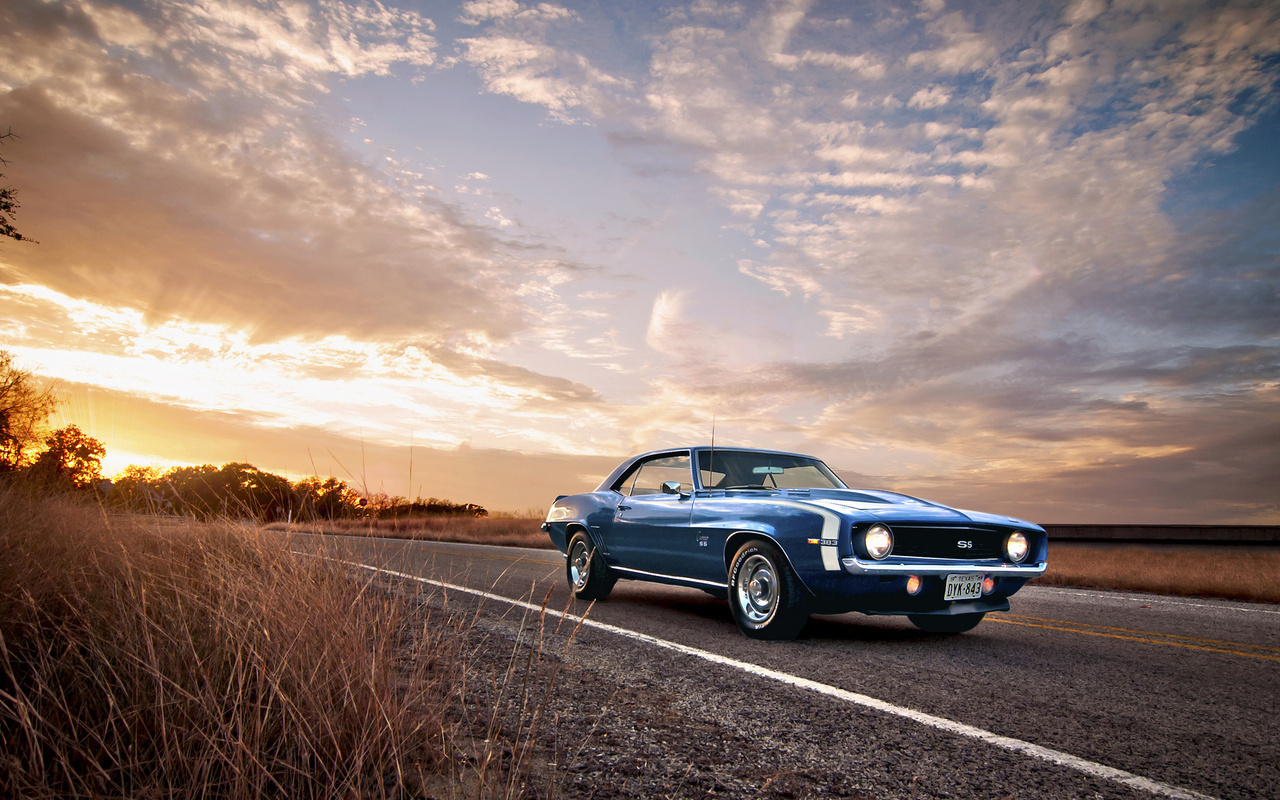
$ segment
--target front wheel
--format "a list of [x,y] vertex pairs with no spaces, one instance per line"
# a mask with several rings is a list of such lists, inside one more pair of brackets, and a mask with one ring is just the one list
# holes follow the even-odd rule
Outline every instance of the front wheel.
[[802,588],[794,573],[776,546],[761,540],[750,540],[739,549],[731,562],[729,594],[728,599],[734,619],[743,633],[750,638],[780,641],[795,639],[808,620],[808,614]]
[[920,629],[930,633],[962,633],[972,630],[984,619],[986,613],[969,613],[971,614],[947,615],[931,615],[911,614],[907,615],[910,622]]
[[566,576],[574,596],[579,599],[588,601],[603,600],[610,594],[617,580],[616,576],[606,563],[585,533],[579,531],[571,538],[567,553]]

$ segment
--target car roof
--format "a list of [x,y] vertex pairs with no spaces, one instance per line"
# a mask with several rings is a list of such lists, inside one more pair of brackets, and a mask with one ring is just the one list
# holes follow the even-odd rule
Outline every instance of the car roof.
[[709,445],[694,445],[678,446],[649,451],[626,458],[611,473],[605,477],[595,491],[602,491],[608,489],[622,474],[626,470],[638,461],[646,458],[668,454],[676,454],[684,452],[694,453],[701,451],[732,452],[747,452],[815,459],[821,461],[815,456],[795,452],[736,446],[726,447]]
[[713,450],[717,451],[752,452],[776,455],[784,455],[818,459],[810,454],[788,451],[774,450],[762,448],[735,446],[687,445],[666,448],[650,451],[632,456],[626,459],[624,463],[631,463],[638,459],[669,453],[675,453],[683,451],[708,451]]

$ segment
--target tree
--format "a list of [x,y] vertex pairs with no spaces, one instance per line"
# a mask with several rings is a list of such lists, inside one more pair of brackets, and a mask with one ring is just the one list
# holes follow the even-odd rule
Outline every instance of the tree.
[[227,463],[220,469],[217,476],[219,493],[223,506],[221,513],[227,516],[243,517],[247,516],[266,521],[284,518],[293,508],[294,492],[288,481],[283,477],[263,471],[248,463]]
[[[11,220],[19,206],[16,197],[17,191],[13,186],[0,187],[0,235],[20,241],[30,241],[34,243],[38,243],[18,232],[13,226]],[[0,134],[0,141],[10,138],[17,138],[10,130],[4,134]],[[0,158],[0,166],[8,163],[5,159]],[[0,173],[0,179],[3,179],[4,175]]]
[[29,465],[31,448],[39,442],[50,414],[56,409],[57,401],[49,388],[38,388],[34,374],[16,366],[12,354],[0,349],[0,472],[13,471]]
[[75,425],[69,425],[56,431],[45,440],[45,449],[36,459],[32,467],[32,472],[50,484],[64,488],[82,490],[94,488],[102,479],[101,463],[106,451],[101,442],[83,432]]
[[359,496],[354,490],[350,489],[344,481],[331,477],[322,481],[319,477],[313,476],[300,480],[292,486],[300,502],[300,514],[302,518],[334,520],[354,516],[359,507]]
[[177,467],[171,469],[164,474],[164,497],[179,514],[192,516],[202,519],[210,519],[217,515],[222,508],[222,499],[219,493],[218,467],[207,465]]
[[158,467],[130,465],[118,474],[114,480],[112,489],[107,497],[107,504],[113,508],[136,513],[172,513],[173,509],[172,501],[165,497],[163,480],[161,471]]

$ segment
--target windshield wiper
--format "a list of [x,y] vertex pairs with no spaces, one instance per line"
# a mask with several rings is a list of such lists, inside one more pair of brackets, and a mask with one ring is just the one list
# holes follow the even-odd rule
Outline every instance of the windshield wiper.
[[775,487],[756,484],[758,485],[741,485],[725,487],[725,490],[774,490]]

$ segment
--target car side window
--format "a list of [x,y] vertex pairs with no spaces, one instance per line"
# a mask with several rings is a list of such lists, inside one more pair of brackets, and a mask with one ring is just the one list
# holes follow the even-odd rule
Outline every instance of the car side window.
[[689,455],[663,456],[647,460],[622,477],[615,490],[625,495],[631,496],[661,493],[663,483],[669,481],[679,482],[681,491],[686,493],[692,491],[692,475]]
[[630,469],[613,485],[612,489],[624,495],[631,496],[634,483],[640,469],[641,464],[636,464]]

